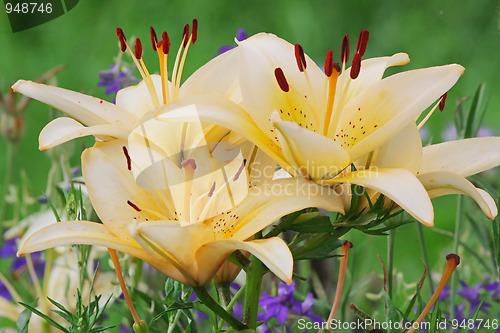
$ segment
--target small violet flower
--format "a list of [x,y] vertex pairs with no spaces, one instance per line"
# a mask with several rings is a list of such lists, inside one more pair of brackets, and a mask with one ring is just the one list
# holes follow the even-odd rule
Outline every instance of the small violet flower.
[[302,303],[294,298],[295,282],[290,285],[280,282],[278,289],[277,296],[272,296],[264,292],[258,304],[262,307],[263,311],[258,313],[258,320],[266,323],[260,327],[260,331],[263,332],[271,332],[270,331],[266,324],[271,318],[276,318],[281,326],[284,324],[290,314],[300,316],[304,316],[308,317],[315,322],[322,322],[321,318],[311,312],[313,308],[313,296],[311,292]]
[[125,70],[121,71],[116,63],[112,63],[109,70],[103,71],[98,74],[101,79],[97,85],[106,88],[106,94],[116,94],[120,90],[133,84],[141,81],[133,76],[133,74],[135,71],[135,67],[131,70]]
[[[238,41],[242,41],[248,38],[248,36],[246,30],[242,28],[238,29],[236,34],[236,38]],[[218,49],[218,54],[221,54],[226,52],[234,48],[236,46],[230,45],[224,45]]]

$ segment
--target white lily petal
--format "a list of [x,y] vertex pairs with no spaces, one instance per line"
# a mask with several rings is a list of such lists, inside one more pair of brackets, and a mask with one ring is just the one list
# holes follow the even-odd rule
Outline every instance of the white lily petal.
[[60,110],[75,119],[89,126],[103,124],[107,124],[127,126],[133,121],[132,116],[112,103],[90,96],[65,89],[37,83],[29,81],[19,80],[11,87],[14,91],[52,106]]
[[238,54],[236,49],[231,49],[216,57],[192,74],[182,85],[180,89],[179,95],[181,99],[189,96],[200,95],[211,93],[228,98],[237,104],[242,100],[239,84],[238,71]]
[[390,76],[373,85],[371,89],[359,94],[356,98],[350,100],[344,108],[335,135],[344,135],[343,139],[336,140],[350,153],[352,159],[355,160],[379,147],[397,134],[408,124],[416,120],[419,114],[453,86],[464,71],[463,67],[458,65],[449,65],[445,66],[434,67],[408,71]]
[[[152,194],[136,184],[133,176],[127,165],[127,160],[124,154],[123,147],[127,143],[118,139],[104,143],[96,143],[93,148],[85,150],[82,156],[82,173],[86,181],[87,187],[91,201],[95,210],[103,223],[111,228],[120,237],[131,241],[127,226],[136,219],[140,220],[151,219],[147,212],[152,211],[171,211],[165,205],[171,204],[171,199],[167,191],[157,191]],[[137,211],[128,202],[140,207],[141,211]]]
[[451,141],[424,147],[423,152],[422,164],[420,169],[420,173],[427,173],[437,171],[449,171],[465,177],[487,170],[500,164],[500,137],[484,137],[480,138],[473,138],[461,140]]
[[22,310],[21,310],[15,305],[10,301],[2,297],[0,297],[0,318],[7,318],[13,321],[13,322],[17,322],[18,318],[21,313]]
[[105,225],[93,222],[85,221],[70,221],[56,223],[40,230],[27,239],[18,252],[18,256],[25,254],[44,250],[50,248],[64,245],[81,244],[100,246],[111,248],[144,260],[149,263],[160,271],[176,279],[184,280],[183,277],[174,266],[163,260],[158,260],[142,249],[133,239],[130,241],[116,235],[108,229]]
[[260,33],[238,43],[238,48],[240,56],[240,79],[244,101],[244,107],[260,127],[267,122],[271,113],[275,108],[270,109],[270,105],[275,105],[276,98],[281,94],[273,71],[279,66],[283,71],[290,87],[307,96],[308,103],[314,107],[312,112],[322,112],[323,108],[318,107],[326,102],[321,94],[327,81],[327,77],[311,58],[305,54],[306,69],[304,73],[299,71],[295,54],[294,45],[272,34]]
[[[415,174],[418,172],[421,164],[422,154],[422,143],[419,131],[415,123],[411,123],[403,128],[396,136],[374,151],[371,160],[370,166],[375,166],[381,168],[403,168],[409,170]],[[361,164],[357,164],[358,169],[366,166],[366,158],[361,158]]]
[[[293,257],[288,247],[284,241],[276,236],[272,238],[259,240],[243,241],[236,239],[229,239],[217,240],[206,244],[201,247],[196,254],[197,261],[200,266],[200,275],[199,279],[208,281],[213,275],[210,269],[212,267],[219,267],[222,259],[223,260],[234,251],[239,250],[247,251],[254,255],[279,278],[288,284],[291,284],[293,271]],[[204,273],[209,271],[211,275]]]
[[301,178],[289,178],[287,179],[278,179],[268,183],[261,187],[257,187],[250,189],[246,199],[237,207],[233,210],[232,214],[239,216],[238,222],[234,224],[234,232],[231,237],[239,239],[246,239],[250,237],[284,215],[309,207],[316,207],[325,209],[329,211],[344,213],[342,202],[338,194],[332,189],[314,183]]
[[417,178],[409,170],[394,168],[377,168],[379,169],[362,170],[349,173],[347,176],[324,181],[325,184],[350,183],[360,185],[370,189],[373,189],[383,194],[392,200],[419,221],[428,226],[432,226],[434,217],[433,208],[429,197],[425,189]]
[[[393,66],[406,65],[410,60],[406,53],[397,53],[392,56],[384,57],[371,58],[361,61],[361,69],[358,77],[354,80],[350,80],[349,86],[346,97],[349,100],[355,97],[360,93],[370,87],[374,84],[381,80],[386,69]],[[340,84],[344,80],[349,80],[351,68],[349,68],[339,76],[338,81],[339,89],[341,89]]]
[[[135,116],[136,119],[142,118],[147,113],[155,108],[145,81],[143,79],[139,84],[119,90],[116,96],[116,106]],[[161,76],[154,73],[151,77],[158,98],[161,104],[163,100]],[[172,89],[171,83],[167,80],[169,89]]]
[[189,122],[203,122],[210,123],[225,127],[235,131],[259,147],[281,165],[288,165],[284,159],[279,147],[264,133],[259,129],[248,114],[237,105],[226,99],[216,96],[193,96],[168,106],[160,110],[154,118],[166,121]]
[[[214,234],[212,228],[202,223],[198,223],[187,225],[183,227],[176,221],[150,221],[130,226],[130,231],[134,238],[146,251],[159,260],[168,261],[178,269],[190,285],[202,285],[209,281],[200,281],[198,278],[201,272],[199,267],[200,263],[196,261],[195,254],[199,247],[206,243],[214,240]],[[218,266],[204,268],[211,269],[211,274],[210,278],[215,274],[219,267]],[[222,258],[219,264],[222,263]]]
[[274,121],[273,123],[278,131],[280,142],[282,146],[283,152],[288,161],[294,161],[299,173],[306,171],[308,175],[314,180],[322,179],[335,176],[351,163],[349,154],[338,144],[334,141],[324,136],[299,126],[297,123],[288,121]]
[[485,214],[490,219],[494,219],[498,212],[495,202],[488,193],[476,187],[462,176],[451,172],[441,171],[432,172],[418,175],[418,178],[426,189],[427,190],[432,193],[433,197],[454,193],[465,194],[473,198],[477,203]]
[[122,139],[127,139],[129,132],[122,127],[111,125],[97,125],[86,127],[80,123],[71,118],[65,117],[61,117],[53,120],[42,129],[39,138],[39,150],[47,150],[61,144],[76,138],[90,135],[108,137],[112,137]]

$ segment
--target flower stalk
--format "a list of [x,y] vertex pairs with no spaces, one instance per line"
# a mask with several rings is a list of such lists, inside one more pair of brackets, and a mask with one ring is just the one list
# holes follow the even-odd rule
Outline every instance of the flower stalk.
[[255,329],[257,326],[257,318],[262,277],[264,270],[264,266],[260,260],[254,256],[252,256],[250,265],[249,269],[247,273],[247,285],[245,295],[244,321],[251,329]]
[[446,285],[452,274],[460,263],[460,257],[455,254],[450,254],[446,256],[447,264],[444,272],[442,277],[431,298],[422,312],[413,324],[411,328],[407,333],[413,333],[431,309],[439,297],[441,293]]
[[327,321],[329,324],[334,318],[337,310],[340,303],[345,276],[347,269],[348,252],[353,246],[353,244],[347,240],[346,240],[341,248],[341,254],[342,256],[340,260],[339,275],[336,292],[335,297],[332,308]]
[[[131,299],[124,281],[122,272],[116,250],[108,248],[108,251],[112,260],[123,294],[128,306],[132,316],[134,320],[134,330],[136,333],[143,332],[147,332],[147,326],[145,331],[144,329],[144,325],[137,313]],[[136,328],[137,325],[137,330]]]
[[230,314],[215,301],[205,288],[206,287],[200,286],[202,287],[193,287],[194,291],[201,302],[232,327],[238,330],[242,330],[247,328],[247,326],[239,321]]

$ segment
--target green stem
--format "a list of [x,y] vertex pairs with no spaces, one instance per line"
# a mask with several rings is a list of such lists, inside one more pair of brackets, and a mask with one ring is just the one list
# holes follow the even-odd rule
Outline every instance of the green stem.
[[17,144],[7,141],[7,152],[5,161],[5,165],[4,182],[1,191],[0,210],[0,227],[2,227],[5,219],[6,213],[6,201],[5,199],[8,193],[9,185],[11,184],[16,153]]
[[178,321],[180,317],[181,312],[182,312],[181,310],[177,310],[173,320],[169,325],[167,333],[172,333],[177,325]]
[[[458,194],[457,202],[456,215],[455,230],[454,234],[453,251],[452,253],[458,254],[458,250],[460,242],[460,236],[462,220],[462,208],[463,196]],[[450,279],[450,297],[449,308],[450,318],[454,318],[455,313],[454,308],[454,295],[456,287],[456,273]]]
[[245,295],[244,321],[251,329],[255,329],[257,326],[257,321],[258,305],[260,297],[260,293],[262,277],[264,269],[263,263],[256,257],[252,257],[251,262],[250,268],[247,274],[247,285]]
[[[241,295],[246,289],[246,285],[244,285],[238,290],[233,298],[229,303],[226,309],[228,311],[232,311],[232,309],[234,305],[237,301]],[[221,320],[218,327],[218,331],[221,331],[224,323],[224,320]]]
[[231,302],[230,287],[230,283],[226,282],[221,282],[216,284],[217,291],[224,307],[227,308],[230,302]]
[[197,296],[203,304],[213,311],[217,315],[232,327],[238,330],[242,330],[248,328],[244,324],[239,321],[230,314],[216,302],[204,287],[192,287]]
[[[416,223],[418,236],[419,239],[422,252],[423,259],[427,267],[428,272],[430,269],[430,265],[428,257],[423,229],[423,227],[421,223],[418,222]],[[428,278],[431,294],[434,290],[434,287],[432,279],[430,274],[429,273]]]
[[387,292],[390,298],[392,299],[393,280],[393,276],[394,254],[395,241],[396,233],[396,229],[392,229],[389,231],[388,244],[387,262],[388,264],[387,277],[388,281],[387,286],[388,289]]

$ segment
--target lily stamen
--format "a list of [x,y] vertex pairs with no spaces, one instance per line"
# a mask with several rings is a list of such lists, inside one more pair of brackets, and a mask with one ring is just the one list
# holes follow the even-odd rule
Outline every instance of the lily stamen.
[[[335,297],[331,311],[327,321],[327,323],[331,323],[335,316],[337,310],[340,303],[343,286],[347,269],[348,252],[353,246],[353,244],[347,240],[346,240],[341,248],[341,254],[342,256],[340,260],[339,272],[339,276],[336,291]],[[330,324],[328,324],[328,329],[330,329]]]
[[168,86],[168,56],[170,49],[170,43],[169,36],[165,30],[162,34],[162,41],[157,43],[157,48],[159,57],[160,67],[160,72],[162,84],[163,100],[164,104],[169,103],[170,99],[170,90]]
[[112,260],[116,273],[122,292],[130,311],[136,325],[141,325],[141,321],[136,311],[127,289],[125,282],[123,278],[123,275],[119,261],[116,250],[109,248],[108,247],[108,251]]
[[431,110],[422,121],[418,124],[417,128],[420,130],[424,125],[430,118],[434,112],[439,106],[439,111],[443,111],[445,102],[447,95],[447,93],[445,93]]
[[190,222],[190,218],[191,202],[191,190],[193,182],[195,170],[196,170],[196,163],[194,159],[190,159],[182,161],[182,167],[185,173],[185,180],[184,207],[185,215],[184,219],[186,222]]
[[142,59],[142,46],[139,39],[137,38],[134,53],[128,44],[125,37],[123,30],[121,28],[117,28],[116,33],[120,41],[121,49],[123,53],[126,50],[128,50],[131,56],[145,83],[150,94],[151,99],[155,107],[159,106],[158,98],[150,75]]
[[412,325],[411,329],[406,333],[411,333],[415,331],[420,325],[419,325],[431,309],[446,285],[449,279],[456,268],[460,263],[460,257],[455,254],[450,254],[446,256],[447,264],[444,272],[442,277],[431,298],[426,306],[422,312]]
[[[193,27],[191,35],[190,33],[189,24],[186,24],[184,28],[181,46],[179,49],[174,67],[172,81],[174,85],[174,98],[177,99],[179,91],[181,78],[185,61],[189,47],[192,43],[193,45],[197,38],[197,30],[198,26],[197,19],[193,19]],[[180,56],[182,52],[182,57]]]

